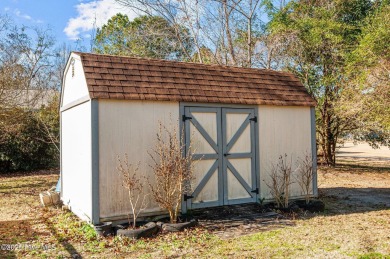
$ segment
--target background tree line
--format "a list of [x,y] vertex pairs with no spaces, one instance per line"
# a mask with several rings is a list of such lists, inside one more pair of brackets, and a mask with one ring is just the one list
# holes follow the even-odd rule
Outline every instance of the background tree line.
[[[95,50],[100,53],[107,53],[105,47],[115,52],[120,49],[120,53],[125,55],[219,64],[270,69],[287,70],[298,76],[317,103],[316,112],[317,142],[322,162],[331,166],[335,165],[336,145],[346,136],[352,136],[357,140],[368,141],[374,148],[381,144],[390,146],[390,72],[390,52],[389,48],[390,36],[390,8],[388,0],[302,0],[289,1],[257,0],[182,0],[178,1],[166,0],[116,0],[123,6],[144,15],[130,22],[118,23],[118,19],[127,20],[126,16],[116,15],[97,31]],[[121,38],[111,37],[121,32]],[[143,45],[136,42],[148,42]],[[147,49],[139,49],[140,45]]]
[[68,53],[65,47],[55,48],[55,39],[50,35],[50,31],[38,28],[33,29],[22,26],[15,26],[7,16],[0,16],[0,172],[7,172],[19,170],[31,170],[58,166],[59,162],[59,114],[58,110],[59,90],[66,57]]
[[[119,13],[97,30],[92,42],[90,52],[204,63],[283,70],[289,71],[297,75],[318,104],[316,108],[317,142],[322,162],[328,165],[335,165],[336,144],[347,135],[359,140],[364,140],[375,146],[381,144],[390,146],[390,72],[389,30],[390,18],[390,0],[196,0],[116,0],[125,8],[129,8],[140,15],[132,21],[126,15]],[[0,171],[29,170],[59,165],[59,92],[63,71],[70,49],[66,45],[58,47],[48,30],[14,26],[7,17],[0,16]]]

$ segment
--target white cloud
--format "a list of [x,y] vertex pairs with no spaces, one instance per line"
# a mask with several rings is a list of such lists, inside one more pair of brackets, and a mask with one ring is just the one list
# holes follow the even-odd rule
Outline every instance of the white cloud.
[[128,9],[121,6],[114,0],[96,0],[98,1],[85,2],[81,2],[75,6],[77,10],[78,15],[69,19],[64,31],[68,38],[72,40],[77,40],[82,32],[88,32],[95,27],[100,27],[104,24],[113,16],[118,13],[127,14],[131,20],[136,17],[136,13]]
[[[13,12],[16,17],[26,20],[31,22],[40,24],[44,23],[44,21],[40,19],[35,19],[29,15],[25,13],[23,13],[18,9],[14,9]],[[7,10],[5,11],[9,11],[12,9],[8,8],[4,8]]]
[[22,18],[28,20],[32,20],[32,17],[26,14],[21,13],[20,10],[16,9],[15,8],[14,13],[17,17]]

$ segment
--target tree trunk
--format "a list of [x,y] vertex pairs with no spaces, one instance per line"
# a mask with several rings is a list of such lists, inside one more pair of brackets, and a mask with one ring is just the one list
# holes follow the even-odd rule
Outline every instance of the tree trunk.
[[176,223],[175,214],[174,216],[175,212],[174,214],[174,210],[172,207],[169,211],[170,221],[170,223]]
[[247,67],[251,67],[252,63],[252,57],[251,59],[252,51],[252,18],[249,18],[248,21],[248,25],[247,32],[248,36],[247,43]]
[[229,20],[230,14],[228,10],[228,5],[226,0],[223,1],[223,5],[225,20],[225,27],[227,39],[229,52],[231,56],[233,63],[233,65],[237,65],[234,48],[232,37],[230,30]]
[[322,115],[321,117],[322,121],[321,126],[322,124],[322,138],[321,145],[323,153],[323,159],[324,163],[328,166],[335,166],[335,156],[334,152],[336,143],[335,142],[336,139],[332,131],[332,115],[333,117],[331,103],[328,98],[330,95],[331,88],[326,87],[324,96],[325,96],[324,102],[322,105]]
[[322,145],[321,145],[323,153],[323,159],[326,165],[329,166],[335,166],[335,147],[336,145],[334,136],[332,131],[331,124],[331,114],[329,114],[329,109],[328,104],[325,100],[324,106],[323,123],[322,121],[323,133],[324,131],[323,138],[325,138],[321,141]]

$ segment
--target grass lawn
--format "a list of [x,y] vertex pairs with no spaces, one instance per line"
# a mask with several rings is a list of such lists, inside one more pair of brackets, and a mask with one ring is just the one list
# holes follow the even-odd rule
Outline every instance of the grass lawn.
[[74,256],[100,258],[116,257],[139,258],[174,258],[178,257],[237,258],[390,258],[390,167],[388,161],[381,163],[373,163],[343,157],[336,168],[319,168],[319,176],[320,198],[325,201],[327,208],[325,212],[318,214],[305,213],[290,216],[291,225],[268,228],[260,232],[229,239],[222,239],[211,232],[198,228],[181,233],[161,234],[153,239],[135,241],[118,237],[100,238],[96,237],[92,228],[87,224],[80,221],[70,213],[57,208],[43,208],[39,206],[38,193],[55,185],[58,177],[54,172],[41,172],[11,176],[0,176],[0,258],[22,258],[31,257],[68,258]]

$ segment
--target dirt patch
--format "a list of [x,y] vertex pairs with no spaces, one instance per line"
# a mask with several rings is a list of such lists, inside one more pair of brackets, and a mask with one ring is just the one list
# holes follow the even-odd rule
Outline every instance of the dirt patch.
[[340,145],[338,150],[336,154],[337,158],[341,160],[347,160],[354,159],[356,163],[356,161],[362,161],[380,164],[384,166],[390,166],[390,151],[389,147],[383,146],[373,149],[369,144],[365,143],[361,143],[345,142],[344,144]]
[[338,207],[343,207],[353,211],[370,211],[380,209],[390,209],[390,150],[386,147],[381,147],[381,149],[372,149],[367,143],[354,144],[349,142],[344,144],[337,154],[337,166],[334,168],[329,168],[323,167],[319,169],[318,179],[320,195],[326,197],[334,197],[337,202]]
[[267,231],[287,226],[293,226],[294,222],[290,219],[278,213],[266,210],[258,204],[242,204],[240,205],[234,205],[217,207],[195,210],[191,213],[193,217],[198,220],[200,226],[223,239],[228,239],[263,231]]

